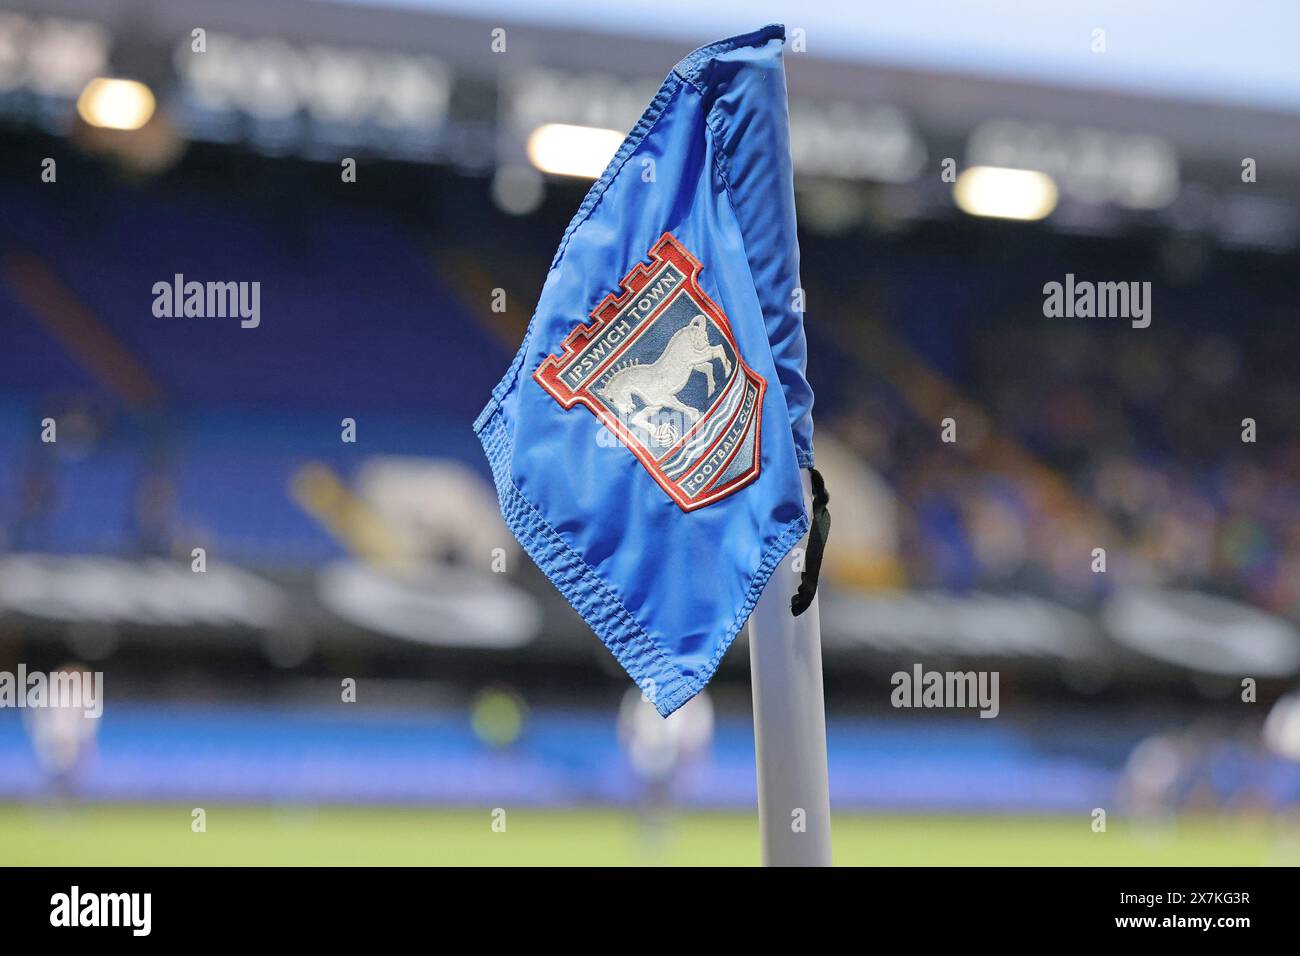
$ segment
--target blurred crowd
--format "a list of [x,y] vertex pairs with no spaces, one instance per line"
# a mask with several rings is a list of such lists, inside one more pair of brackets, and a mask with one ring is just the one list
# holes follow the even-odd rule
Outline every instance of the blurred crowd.
[[910,398],[906,382],[855,381],[828,426],[892,483],[901,505],[899,550],[906,582],[954,588],[1024,588],[1081,605],[1121,584],[1190,587],[1236,598],[1287,616],[1300,617],[1300,388],[1280,357],[1296,353],[1296,339],[1277,321],[1237,328],[1186,329],[1169,322],[1143,330],[1080,324],[1072,327],[1031,315],[1027,320],[988,324],[973,335],[945,415],[954,421],[949,440]]

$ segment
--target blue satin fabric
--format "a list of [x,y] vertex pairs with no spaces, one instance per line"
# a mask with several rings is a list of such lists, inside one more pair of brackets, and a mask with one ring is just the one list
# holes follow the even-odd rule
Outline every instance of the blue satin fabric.
[[[582,204],[560,243],[523,344],[475,425],[492,467],[503,515],[524,547],[666,717],[695,695],[711,677],[779,561],[807,531],[799,468],[812,466],[812,393],[805,376],[806,344],[793,292],[800,285],[782,58],[783,27],[773,26],[704,47],[679,62]],[[680,508],[628,448],[610,440],[605,426],[582,404],[566,409],[532,377],[608,294],[620,294],[620,280],[669,232],[702,263],[698,285],[725,313],[742,359],[768,384],[762,402],[760,467],[756,479],[723,498],[690,511]],[[646,158],[653,158],[654,181],[645,182]]]

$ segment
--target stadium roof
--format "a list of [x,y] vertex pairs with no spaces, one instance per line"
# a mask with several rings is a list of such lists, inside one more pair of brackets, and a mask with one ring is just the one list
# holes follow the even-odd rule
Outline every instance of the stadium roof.
[[[666,4],[660,0],[549,0],[544,5],[531,0],[316,0],[320,2],[409,9],[511,24],[520,23],[675,40],[691,45],[710,38],[745,32],[766,21],[806,30],[809,54],[817,57],[921,69],[964,72],[1021,81],[1300,111],[1300,72],[1294,67],[1294,37],[1300,18],[1293,0],[1255,0],[1248,12],[1213,0],[1088,0],[1039,5],[996,0],[930,0],[923,14],[913,5],[831,3],[797,5],[768,0],[713,0],[706,4]],[[1093,51],[1094,29],[1106,33],[1105,52]]]

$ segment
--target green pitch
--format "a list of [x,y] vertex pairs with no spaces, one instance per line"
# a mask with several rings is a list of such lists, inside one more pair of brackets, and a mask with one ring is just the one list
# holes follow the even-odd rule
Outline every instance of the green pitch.
[[[562,811],[506,810],[505,832],[494,832],[490,810],[212,806],[206,808],[206,833],[191,830],[191,807],[90,805],[49,808],[0,804],[0,865],[183,865],[187,864],[376,865],[698,865],[751,865],[759,863],[756,816],[730,813],[692,813],[671,817],[655,834],[643,828],[634,814],[597,808]],[[1285,833],[1266,820],[1197,818],[1156,829],[1139,830],[1113,821],[1107,833],[1092,833],[1089,818],[1053,818],[838,815],[834,822],[835,862],[844,865],[989,864],[1096,865],[1214,865],[1297,864],[1300,858],[1295,832]]]

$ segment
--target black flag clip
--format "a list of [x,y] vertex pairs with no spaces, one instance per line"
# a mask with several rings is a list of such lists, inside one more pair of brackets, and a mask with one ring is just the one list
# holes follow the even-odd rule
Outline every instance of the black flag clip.
[[831,517],[827,508],[829,498],[823,478],[815,468],[809,468],[812,492],[812,507],[811,524],[804,569],[801,573],[799,587],[791,602],[791,609],[794,616],[799,616],[808,609],[815,597],[825,545],[830,531]]

